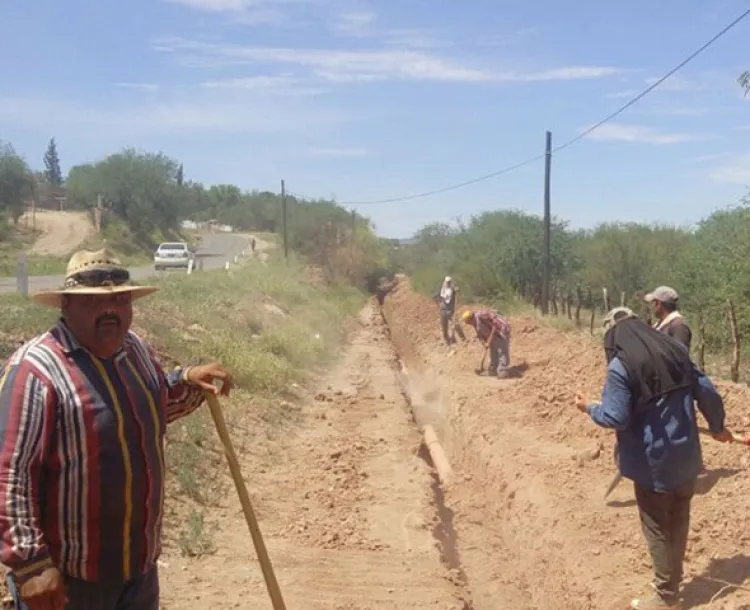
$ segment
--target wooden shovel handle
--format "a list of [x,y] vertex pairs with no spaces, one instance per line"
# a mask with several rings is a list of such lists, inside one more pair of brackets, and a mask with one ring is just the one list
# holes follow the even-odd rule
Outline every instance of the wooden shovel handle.
[[287,610],[259,527],[231,440],[219,402],[214,394],[206,391],[205,396],[218,434],[223,445],[229,466],[252,539],[274,610]]

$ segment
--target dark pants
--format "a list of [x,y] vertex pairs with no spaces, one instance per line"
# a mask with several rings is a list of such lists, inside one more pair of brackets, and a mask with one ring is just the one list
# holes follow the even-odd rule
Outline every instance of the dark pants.
[[673,491],[660,493],[635,485],[635,494],[644,535],[648,545],[652,560],[654,576],[654,586],[657,592],[663,599],[670,600],[677,596],[683,576],[683,563],[689,530],[691,501],[695,491],[695,480]]
[[[70,577],[64,576],[66,591],[69,602],[64,610],[159,610],[159,583],[157,567],[145,574],[123,583],[114,583],[110,584],[92,583]],[[14,602],[15,610],[27,610],[26,605],[21,601],[14,579],[9,574],[8,583]]]
[[503,371],[510,366],[510,339],[499,335],[495,335],[489,347],[490,357],[490,361],[488,371],[489,375],[493,375]]
[[[461,327],[455,323],[455,319],[454,316],[455,312],[451,310],[441,309],[440,312],[440,318],[442,334],[445,341],[449,345],[455,342],[455,332],[460,336],[462,340],[465,340],[465,336]],[[453,333],[449,336],[449,327],[451,324]]]

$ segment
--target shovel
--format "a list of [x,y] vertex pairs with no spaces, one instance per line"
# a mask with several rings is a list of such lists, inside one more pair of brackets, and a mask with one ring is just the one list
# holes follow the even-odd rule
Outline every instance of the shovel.
[[618,445],[615,442],[613,453],[614,460],[617,472],[613,479],[608,487],[604,497],[606,501],[606,499],[619,484],[622,478],[619,465]]
[[489,349],[489,345],[487,345],[486,347],[485,345],[479,368],[475,369],[475,373],[480,376],[484,371],[484,365],[486,357],[487,354]]
[[225,422],[219,401],[214,394],[206,391],[205,395],[216,429],[224,448],[229,466],[232,475],[261,568],[272,604],[273,610],[287,610],[260,530],[257,521],[233,446]]

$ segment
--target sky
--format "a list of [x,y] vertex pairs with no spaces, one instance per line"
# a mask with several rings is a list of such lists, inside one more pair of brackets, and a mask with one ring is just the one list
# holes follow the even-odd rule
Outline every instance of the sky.
[[[406,238],[428,222],[454,222],[485,211],[515,209],[542,214],[544,160],[464,188],[413,200],[381,204],[369,203],[447,187],[543,154],[546,130],[552,131],[553,147],[575,137],[662,76],[749,7],[741,0],[629,0],[625,2],[534,0],[132,0],[122,2],[39,0],[1,3],[0,32],[6,51],[0,65],[0,139],[9,140],[34,168],[40,168],[48,139],[56,137],[63,168],[99,160],[125,147],[168,154],[183,163],[186,178],[209,184],[230,183],[248,189],[279,191],[282,178],[289,193],[310,197],[330,197],[372,219],[382,236]],[[622,115],[552,157],[552,213],[583,229],[609,220],[692,224],[716,210],[739,202],[750,183],[750,101],[735,80],[750,64],[746,51],[750,17]]]

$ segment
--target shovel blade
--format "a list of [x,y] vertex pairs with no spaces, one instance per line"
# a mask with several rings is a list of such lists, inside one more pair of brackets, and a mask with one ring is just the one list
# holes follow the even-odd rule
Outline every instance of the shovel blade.
[[611,482],[605,494],[604,498],[606,499],[619,484],[622,478],[621,472],[620,474],[619,470]]

